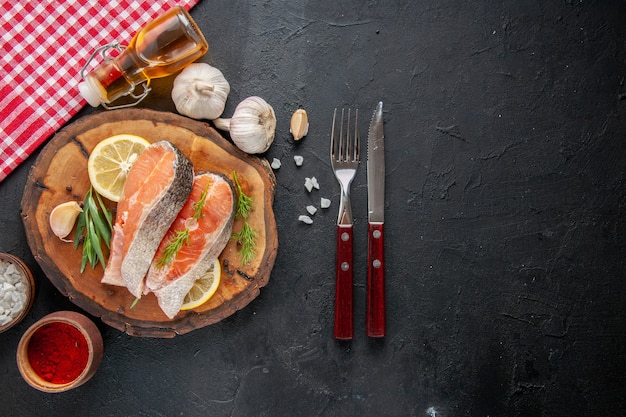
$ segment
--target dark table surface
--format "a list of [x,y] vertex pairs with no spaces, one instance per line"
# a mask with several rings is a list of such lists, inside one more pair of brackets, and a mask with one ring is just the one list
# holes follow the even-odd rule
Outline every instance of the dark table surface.
[[[18,340],[28,326],[47,313],[65,309],[81,311],[50,284],[29,251],[19,209],[23,190],[35,154],[0,184],[0,250],[22,257],[34,271],[39,286],[34,306],[24,321],[0,337],[1,415],[206,416],[623,416],[626,411],[626,244],[625,240],[626,88],[626,3],[622,1],[321,1],[202,1],[191,11],[210,43],[209,53],[199,60],[221,68],[231,85],[226,115],[246,96],[260,95],[274,107],[278,120],[275,142],[264,157],[282,159],[274,205],[280,245],[270,282],[250,305],[219,323],[170,339],[133,338],[96,320],[104,338],[105,356],[97,374],[84,386],[63,394],[43,394],[29,387],[20,377],[14,360]],[[366,133],[368,116],[380,99],[384,102],[387,172],[386,177],[387,337],[379,341],[365,336],[365,302],[367,199],[365,163],[361,165],[352,186],[355,217],[355,339],[340,343],[332,338],[335,226],[339,189],[328,162],[328,139],[334,107],[358,106],[364,115],[360,129]],[[162,111],[176,111],[169,95],[173,77],[153,82],[155,90],[141,106]],[[311,122],[309,136],[295,144],[289,133],[289,116],[299,105],[307,109]],[[297,221],[307,205],[330,197],[332,208],[315,214],[312,226]],[[308,194],[303,185],[305,176],[318,178],[321,190]],[[305,163],[298,169],[292,156],[303,155]],[[84,109],[77,118],[105,110]]]

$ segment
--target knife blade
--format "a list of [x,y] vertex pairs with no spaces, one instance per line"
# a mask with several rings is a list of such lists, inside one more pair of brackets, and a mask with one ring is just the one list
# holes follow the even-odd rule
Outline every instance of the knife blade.
[[383,104],[381,100],[377,105],[371,120],[368,134],[367,155],[368,212],[368,267],[367,290],[367,317],[366,321],[367,337],[384,337],[386,329],[385,317],[384,238],[384,210],[385,176],[384,139],[383,122]]

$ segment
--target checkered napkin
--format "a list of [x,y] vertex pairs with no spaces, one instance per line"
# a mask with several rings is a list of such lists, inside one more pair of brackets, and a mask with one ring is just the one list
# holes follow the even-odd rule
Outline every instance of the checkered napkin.
[[148,21],[177,4],[189,9],[200,0],[67,0],[59,1],[37,0],[0,0],[0,64],[1,69],[0,102],[0,182],[33,152],[40,145],[84,106],[86,102],[79,94],[80,71],[96,48],[114,41],[127,44],[135,33]]

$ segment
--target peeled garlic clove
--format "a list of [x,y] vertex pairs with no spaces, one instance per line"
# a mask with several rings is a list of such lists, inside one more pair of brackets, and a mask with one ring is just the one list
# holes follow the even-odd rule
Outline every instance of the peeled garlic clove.
[[307,135],[309,127],[308,117],[306,111],[303,109],[297,109],[293,114],[291,118],[290,125],[290,132],[293,136],[296,141],[301,139]]
[[73,228],[79,214],[83,211],[80,205],[75,201],[70,201],[57,205],[50,214],[49,220],[50,226],[54,234],[62,240],[70,234]]
[[276,124],[276,119],[274,111],[271,105],[261,98],[256,96],[252,96],[247,98],[238,104],[231,119],[218,119],[214,120],[215,126],[219,129],[228,130],[233,141],[238,148],[250,154],[262,153],[268,150],[274,139]]
[[212,120],[220,117],[224,110],[226,101],[230,90],[230,86],[220,70],[208,64],[202,63],[194,63],[186,67],[175,79],[172,90],[171,95],[177,110],[181,114],[196,119],[207,119]]

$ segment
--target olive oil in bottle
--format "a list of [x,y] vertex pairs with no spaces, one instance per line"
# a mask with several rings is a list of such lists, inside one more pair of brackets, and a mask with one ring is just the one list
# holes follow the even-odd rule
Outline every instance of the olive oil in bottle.
[[[150,92],[150,79],[165,77],[175,73],[206,53],[209,45],[200,30],[187,11],[181,7],[175,7],[148,23],[137,32],[127,47],[123,50],[116,44],[107,45],[94,53],[82,72],[84,81],[79,84],[80,93],[92,106],[96,107],[101,104],[107,108],[134,106]],[[111,47],[122,51],[116,58],[109,57],[92,71],[84,76],[85,69],[97,53]],[[124,96],[131,96],[136,102],[112,107],[106,105]],[[139,95],[134,94],[136,88],[141,85],[144,91]]]

